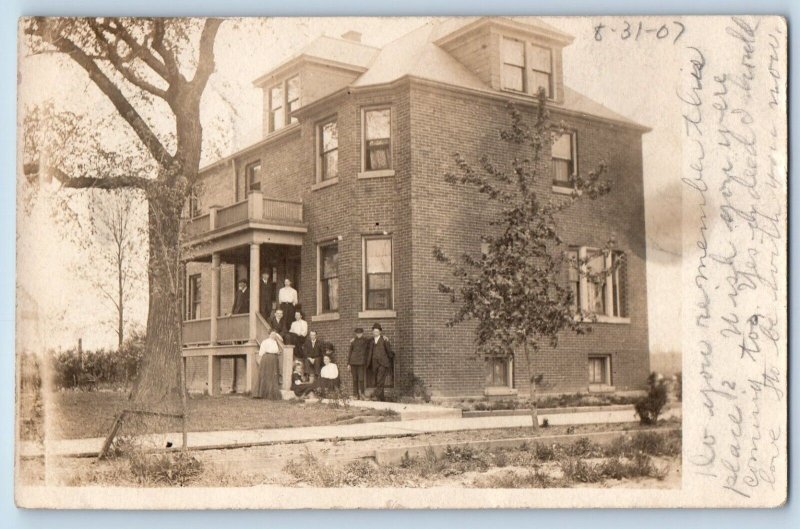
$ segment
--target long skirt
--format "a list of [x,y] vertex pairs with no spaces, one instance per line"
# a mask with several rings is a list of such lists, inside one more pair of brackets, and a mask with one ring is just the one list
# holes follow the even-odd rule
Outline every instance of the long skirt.
[[263,398],[273,400],[281,400],[281,395],[278,382],[279,374],[278,368],[280,355],[267,353],[262,356],[259,366],[259,376],[257,388],[254,396],[257,398]]

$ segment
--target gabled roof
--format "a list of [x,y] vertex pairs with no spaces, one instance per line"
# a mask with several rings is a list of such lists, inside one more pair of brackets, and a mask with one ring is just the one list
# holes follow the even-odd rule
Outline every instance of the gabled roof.
[[[451,17],[435,19],[393,41],[379,49],[356,42],[324,36],[313,41],[296,56],[254,82],[259,84],[301,60],[314,60],[346,66],[360,73],[350,86],[361,88],[387,84],[405,77],[427,80],[462,89],[487,92],[496,95],[510,96],[505,92],[497,92],[440,46],[486,24],[494,24],[522,31],[532,31],[565,45],[572,41],[573,37],[534,17]],[[581,115],[592,116],[645,130],[650,130],[565,85],[563,103],[553,103],[553,107]]]
[[374,47],[350,40],[331,37],[323,35],[311,42],[297,54],[268,72],[254,80],[253,84],[257,86],[289,69],[295,65],[305,61],[329,64],[360,72],[366,71],[369,65],[380,50]]

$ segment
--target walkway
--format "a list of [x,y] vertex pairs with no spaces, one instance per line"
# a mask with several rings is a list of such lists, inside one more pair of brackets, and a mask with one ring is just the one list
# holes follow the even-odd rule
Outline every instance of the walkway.
[[[200,450],[242,447],[286,443],[344,439],[363,439],[417,435],[426,433],[525,427],[531,427],[531,416],[504,416],[498,417],[464,418],[439,418],[341,425],[237,431],[188,432],[188,448]],[[545,413],[539,415],[540,424],[546,418],[551,426],[564,425],[637,422],[633,408],[622,410],[598,411],[563,413]],[[90,456],[98,454],[103,442],[102,438],[51,441],[47,449],[48,455],[75,456]],[[144,444],[156,448],[166,447],[168,442],[175,448],[181,445],[181,433],[145,435],[138,439]],[[28,442],[19,444],[21,457],[39,456],[43,454],[42,446]],[[673,408],[664,413],[663,418],[680,418],[681,408]]]

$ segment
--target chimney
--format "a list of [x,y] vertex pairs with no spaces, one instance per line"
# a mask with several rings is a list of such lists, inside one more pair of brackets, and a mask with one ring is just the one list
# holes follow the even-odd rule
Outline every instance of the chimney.
[[342,39],[358,43],[362,43],[361,42],[362,33],[355,31],[351,30],[342,34],[341,37]]

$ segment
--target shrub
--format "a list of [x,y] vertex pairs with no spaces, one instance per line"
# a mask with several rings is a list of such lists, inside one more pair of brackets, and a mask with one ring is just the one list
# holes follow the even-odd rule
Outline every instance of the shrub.
[[116,387],[129,385],[138,375],[144,350],[144,333],[133,331],[118,351],[102,349],[79,352],[75,347],[65,350],[52,353],[50,359],[55,387],[66,389],[78,389],[89,390],[94,389],[99,385],[108,385]]
[[202,462],[187,452],[180,452],[176,454],[144,454],[140,452],[132,452],[129,457],[130,461],[130,470],[137,482],[145,486],[161,485],[176,486],[184,486],[193,482],[202,474],[203,468]]
[[667,387],[662,377],[653,372],[648,378],[648,394],[635,403],[636,414],[639,418],[641,424],[646,425],[656,424],[658,418],[667,402]]

